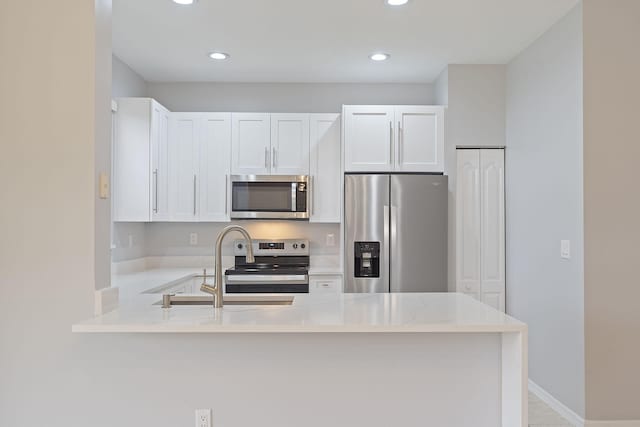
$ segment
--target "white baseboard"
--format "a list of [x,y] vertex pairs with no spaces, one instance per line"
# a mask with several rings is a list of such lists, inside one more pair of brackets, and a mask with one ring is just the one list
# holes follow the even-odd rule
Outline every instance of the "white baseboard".
[[640,427],[640,420],[612,421],[593,421],[587,420],[584,427]]
[[640,427],[640,420],[606,421],[585,420],[541,387],[531,380],[528,380],[528,386],[529,390],[550,407],[566,419],[577,427]]
[[529,391],[530,391],[550,407],[575,426],[578,427],[586,427],[585,419],[581,417],[545,390],[530,379],[529,378],[528,385]]

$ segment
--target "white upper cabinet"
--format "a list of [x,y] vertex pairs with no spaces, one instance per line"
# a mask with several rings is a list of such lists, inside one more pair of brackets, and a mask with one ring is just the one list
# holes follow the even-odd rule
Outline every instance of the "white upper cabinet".
[[345,171],[365,171],[369,172],[392,171],[394,166],[394,106],[346,106],[343,108],[344,134]]
[[462,149],[457,151],[456,229],[456,291],[468,294],[501,311],[505,311],[505,222],[504,199],[504,149]]
[[250,175],[269,174],[271,170],[272,155],[271,150],[271,137],[270,114],[258,113],[232,113],[232,159],[231,168],[232,174],[243,175]]
[[310,222],[334,222],[339,223],[341,219],[341,165],[340,114],[310,114],[310,132],[311,150],[310,157],[311,189],[312,199],[311,203]]
[[444,108],[439,106],[343,106],[344,132],[345,171],[362,172],[444,172]]
[[271,114],[271,173],[279,175],[309,175],[309,114]]
[[167,194],[168,190],[167,148],[168,111],[158,103],[149,98],[121,98],[117,100],[118,110],[115,117],[113,159],[113,185],[114,221],[125,222],[148,222],[155,218],[166,218],[168,206]]
[[396,127],[396,170],[400,171],[421,172],[442,172],[444,168],[444,120],[443,107],[433,106],[408,106],[404,107],[396,107],[395,111]]
[[200,166],[199,221],[224,222],[229,221],[229,179],[231,159],[231,113],[204,113],[201,120],[200,143]]
[[168,139],[170,114],[168,110],[155,101],[152,101],[152,112],[151,117],[152,127],[151,146],[152,168],[152,221],[165,221],[169,220],[169,143]]
[[189,113],[172,113],[170,121],[169,137],[170,145],[170,216],[172,221],[196,221],[198,217],[198,209],[199,169],[199,143],[200,121],[197,115]]

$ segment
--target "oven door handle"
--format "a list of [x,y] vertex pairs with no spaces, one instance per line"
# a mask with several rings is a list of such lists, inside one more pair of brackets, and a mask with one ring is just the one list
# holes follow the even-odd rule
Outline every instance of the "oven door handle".
[[266,275],[244,274],[235,274],[231,275],[226,275],[226,282],[263,282],[304,281],[308,280],[308,275]]

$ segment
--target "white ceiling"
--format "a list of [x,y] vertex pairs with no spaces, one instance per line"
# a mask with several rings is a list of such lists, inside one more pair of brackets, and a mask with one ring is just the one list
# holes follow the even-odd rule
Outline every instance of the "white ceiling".
[[[407,6],[391,8],[378,0],[199,0],[192,6],[179,6],[168,0],[113,0],[113,52],[149,81],[296,82],[432,82],[447,64],[506,63],[570,10],[579,0],[411,0]],[[367,56],[376,50],[391,53],[391,59],[380,64],[370,61]],[[215,61],[208,58],[207,53],[218,49],[231,55],[228,61]]]

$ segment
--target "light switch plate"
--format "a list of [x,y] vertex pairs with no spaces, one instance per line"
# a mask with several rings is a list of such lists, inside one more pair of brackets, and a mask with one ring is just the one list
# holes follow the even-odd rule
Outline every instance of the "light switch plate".
[[326,246],[329,247],[333,247],[336,245],[335,238],[335,234],[331,233],[330,233],[326,235]]
[[107,174],[105,173],[100,173],[99,178],[99,196],[101,199],[105,199],[109,198],[109,193],[110,189],[109,178]]
[[569,259],[571,258],[571,254],[570,241],[568,240],[561,240],[561,258],[565,259]]

